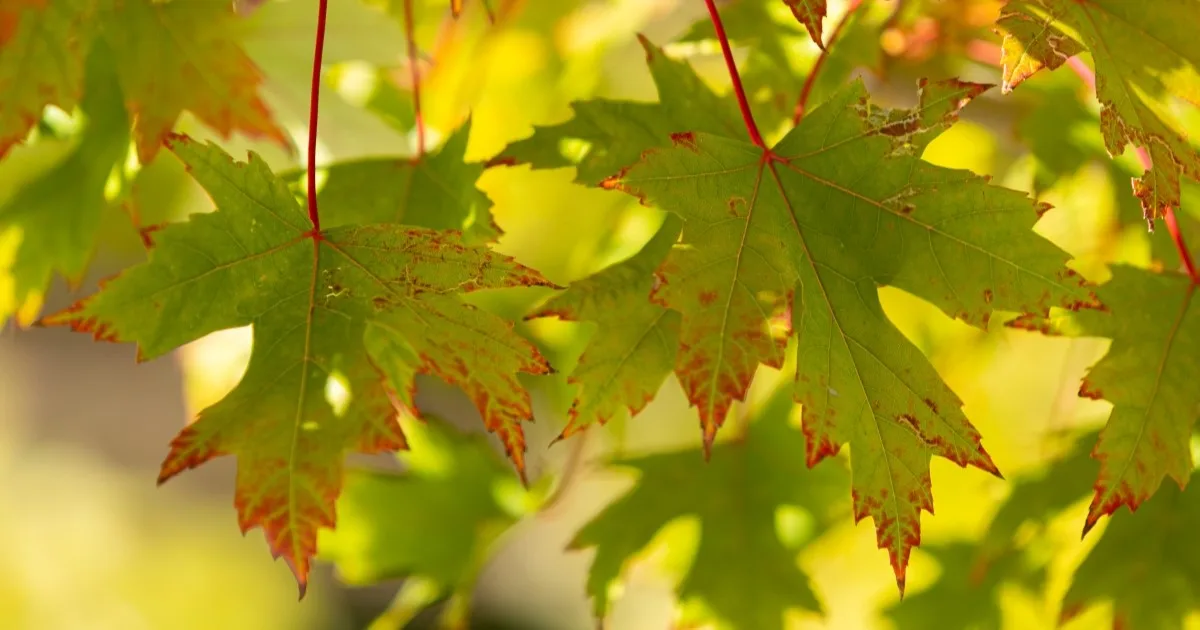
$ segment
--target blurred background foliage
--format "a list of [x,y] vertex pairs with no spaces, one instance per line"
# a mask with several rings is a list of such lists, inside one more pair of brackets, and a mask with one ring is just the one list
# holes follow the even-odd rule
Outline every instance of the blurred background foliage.
[[[582,527],[630,488],[638,470],[665,488],[705,497],[697,422],[672,378],[642,414],[546,448],[564,425],[572,392],[565,379],[593,331],[586,325],[540,320],[519,325],[559,368],[556,376],[525,379],[535,396],[537,422],[529,432],[531,487],[522,488],[459,391],[426,381],[419,395],[430,424],[404,420],[415,449],[399,458],[358,458],[339,509],[341,527],[322,537],[323,568],[301,604],[285,566],[267,562],[258,533],[239,539],[227,498],[233,466],[224,460],[155,491],[152,482],[166,443],[183,422],[236,384],[248,356],[248,330],[219,332],[159,362],[136,366],[133,348],[96,344],[61,331],[4,329],[0,351],[0,627],[17,629],[301,629],[435,627],[583,629],[595,627],[589,591],[612,601],[606,627],[616,630],[707,627],[736,619],[755,567],[737,565],[742,549],[703,542],[705,505],[636,525],[638,542],[612,541],[603,516],[575,540]],[[821,510],[778,509],[773,517],[781,543],[808,574],[825,617],[792,610],[786,618],[793,628],[1052,628],[1063,615],[1069,628],[1109,627],[1112,611],[1105,605],[1059,610],[1075,570],[1102,537],[1077,535],[1095,468],[1085,453],[1109,406],[1075,396],[1080,376],[1107,348],[1104,341],[1045,337],[994,325],[988,334],[946,318],[937,309],[897,290],[883,290],[884,308],[957,392],[1009,483],[937,460],[932,467],[939,515],[924,518],[923,547],[913,557],[906,600],[899,603],[890,568],[868,525],[853,525],[838,461],[796,477],[798,491],[838,497]],[[483,161],[539,126],[564,121],[572,100],[595,98],[655,99],[636,33],[689,61],[720,92],[729,86],[701,1],[681,0],[466,0],[457,20],[445,0],[416,1],[423,116],[434,148],[471,116],[467,160]],[[1106,280],[1108,262],[1179,266],[1164,229],[1148,235],[1128,182],[1141,169],[1129,153],[1110,161],[1099,135],[1097,102],[1067,68],[1038,75],[1011,95],[984,94],[924,154],[929,161],[985,174],[1055,205],[1036,229],[1077,257],[1072,266],[1094,281]],[[1000,0],[877,0],[853,13],[813,89],[810,108],[852,76],[863,76],[878,102],[899,106],[914,103],[918,76],[999,82],[997,37],[990,31]],[[663,216],[622,194],[573,185],[571,169],[535,172],[521,167],[487,169],[479,182],[504,233],[497,247],[563,285],[631,255],[654,233]],[[413,154],[416,136],[400,0],[337,0],[330,8],[318,162]],[[720,4],[762,128],[776,138],[788,128],[798,92],[819,51],[781,2],[733,0]],[[53,310],[144,255],[136,229],[210,209],[208,201],[175,159],[130,165],[115,188],[88,275],[77,287],[55,284],[45,303]],[[265,74],[269,105],[299,146],[304,139],[315,6],[310,0],[240,1],[245,47]],[[49,112],[32,139],[0,163],[0,204],[66,157],[79,140],[76,112]],[[733,411],[743,423],[781,420],[773,393],[783,374],[763,368],[746,403]],[[472,298],[517,320],[549,292],[511,291]],[[234,155],[256,150],[278,171],[302,165],[298,153],[236,137],[221,144]],[[638,553],[608,569],[623,580],[587,584],[592,557],[612,552],[607,543]],[[1185,182],[1184,229],[1197,235],[1200,191]],[[849,3],[831,0],[826,32],[843,19]],[[678,460],[695,467],[695,479],[660,470]],[[0,231],[0,270],[18,237]],[[212,132],[185,117],[180,129],[203,138]],[[722,492],[762,492],[753,478]],[[1152,507],[1117,520],[1154,517]],[[1191,112],[1192,137],[1200,136],[1200,118]]]

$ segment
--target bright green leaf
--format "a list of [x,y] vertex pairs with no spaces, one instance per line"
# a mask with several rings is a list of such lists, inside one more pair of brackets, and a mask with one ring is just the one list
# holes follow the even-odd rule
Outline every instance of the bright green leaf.
[[[252,324],[255,342],[249,365],[237,387],[180,433],[162,467],[161,481],[225,453],[239,456],[236,502],[243,531],[262,525],[273,553],[286,557],[303,590],[319,527],[332,527],[345,450],[392,451],[406,446],[389,395],[412,408],[415,373],[429,373],[463,388],[478,407],[486,426],[500,435],[519,470],[523,470],[524,437],[520,423],[531,416],[529,396],[516,379],[515,372],[546,373],[550,367],[531,344],[513,334],[511,324],[464,303],[458,294],[485,288],[549,284],[538,274],[484,248],[464,245],[460,233],[380,224],[334,228],[315,233],[289,188],[253,153],[248,164],[237,164],[212,144],[203,146],[177,135],[170,145],[212,197],[218,211],[157,231],[150,259],[107,284],[101,292],[48,319],[106,340],[136,342],[144,360],[218,330]],[[337,407],[326,398],[326,381],[335,377],[348,392],[348,401]]]

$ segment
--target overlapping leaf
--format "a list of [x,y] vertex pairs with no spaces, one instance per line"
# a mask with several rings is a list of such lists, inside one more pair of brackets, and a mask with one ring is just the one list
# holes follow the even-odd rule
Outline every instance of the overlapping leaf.
[[1124,505],[1134,509],[1155,493],[1168,475],[1182,487],[1192,474],[1191,433],[1200,411],[1200,366],[1194,358],[1200,350],[1200,306],[1196,298],[1197,287],[1187,276],[1177,273],[1160,273],[1119,265],[1112,267],[1113,278],[1097,290],[1109,310],[1102,312],[1078,312],[1063,327],[1069,334],[1109,338],[1113,340],[1106,356],[1090,369],[1080,388],[1080,396],[1109,400],[1114,407],[1106,425],[1100,433],[1092,454],[1101,463],[1084,531],[1091,529],[1101,517]]
[[1034,594],[1045,588],[1045,567],[1030,567],[1023,554],[1007,554],[982,571],[977,562],[976,547],[965,541],[923,547],[924,551],[932,556],[941,568],[941,575],[933,586],[883,610],[899,629],[933,628],[952,622],[955,627],[969,628],[976,630],[1002,630],[1004,622],[1000,588],[1002,584],[1016,582]]
[[0,94],[5,95],[0,101],[0,157],[14,144],[21,141],[41,116],[43,108],[49,104],[68,110],[77,105],[83,83],[85,57],[94,26],[94,2],[90,0],[12,0],[0,7]]
[[1088,456],[1089,445],[1094,441],[1094,434],[1078,438],[1074,447],[1064,455],[1051,461],[1043,471],[1013,480],[1012,490],[991,520],[982,539],[974,543],[959,542],[923,547],[940,565],[941,572],[936,582],[928,588],[888,608],[884,611],[901,629],[937,627],[953,619],[956,626],[984,629],[997,629],[1006,627],[1001,587],[1010,584],[1018,585],[1033,594],[1045,593],[1047,567],[1044,554],[1036,553],[1037,545],[1046,543],[1044,538],[1031,545],[1017,535],[1025,525],[1034,524],[1041,528],[1051,519],[1085,497],[1088,481],[1095,476],[1095,461]]
[[784,612],[795,607],[820,612],[820,604],[796,561],[797,549],[784,543],[778,534],[776,513],[783,505],[801,509],[813,522],[800,544],[814,540],[834,522],[845,477],[844,469],[831,465],[810,471],[794,453],[803,448],[803,435],[788,423],[791,402],[785,388],[768,403],[750,425],[745,439],[717,445],[710,463],[699,467],[700,453],[695,449],[615,461],[615,465],[632,468],[639,473],[637,487],[605,509],[578,533],[572,546],[597,550],[587,584],[598,616],[603,617],[610,607],[608,584],[619,578],[628,559],[646,547],[661,528],[680,517],[696,516],[700,525],[700,541],[689,570],[678,589],[681,600],[700,599],[718,617],[735,628],[782,629]]
[[679,313],[653,303],[648,298],[653,287],[653,271],[662,261],[678,236],[680,224],[677,218],[669,217],[651,242],[632,258],[575,283],[565,292],[553,298],[528,318],[555,316],[563,320],[595,322],[602,336],[588,346],[568,381],[580,389],[568,413],[569,422],[559,437],[565,438],[595,423],[603,423],[625,410],[632,414],[639,412],[654,396],[671,371],[674,364],[679,341]]
[[1062,619],[1068,619],[1089,606],[1110,601],[1113,608],[1113,628],[1183,628],[1187,614],[1200,609],[1200,550],[1195,543],[1196,532],[1200,525],[1200,495],[1195,486],[1200,483],[1193,473],[1191,487],[1186,491],[1168,485],[1136,513],[1112,521],[1097,544],[1076,570],[1063,602]]
[[[464,162],[470,127],[469,122],[456,130],[439,150],[416,161],[411,158],[376,158],[339,162],[328,167],[318,197],[324,224],[330,226],[360,223],[394,222],[440,229],[461,229],[470,243],[492,242],[501,235],[490,214],[491,200],[474,185],[484,170],[484,164]],[[301,180],[303,171],[288,174],[289,179]]]
[[50,104],[69,111],[80,104],[87,124],[70,156],[29,183],[0,210],[4,226],[20,228],[20,246],[6,272],[13,277],[14,295],[0,298],[0,324],[19,309],[23,325],[38,315],[42,295],[55,272],[77,282],[90,258],[102,211],[110,203],[104,186],[111,170],[125,167],[131,125],[140,161],[150,161],[185,108],[225,136],[237,131],[290,144],[283,131],[274,123],[258,93],[261,76],[239,45],[240,32],[229,2],[156,2],[152,0],[24,0],[0,9],[0,124],[0,156],[24,137]]
[[81,280],[90,257],[103,210],[109,205],[104,191],[113,165],[121,161],[129,147],[129,127],[116,78],[108,64],[109,56],[96,50],[89,61],[87,89],[80,105],[85,121],[78,142],[65,159],[24,186],[9,200],[0,206],[0,234],[13,234],[19,241],[6,272],[11,278],[11,292],[0,296],[0,325],[14,312],[20,324],[27,325],[37,318],[45,291],[55,272],[75,283]]
[[152,0],[23,0],[0,11],[0,92],[6,95],[0,107],[0,155],[21,139],[41,115],[42,107],[52,104],[69,110],[77,101],[83,88],[84,61],[95,40],[102,40],[113,50],[113,61],[133,124],[139,155],[144,163],[152,158],[184,109],[192,111],[198,118],[226,136],[234,131],[267,137],[288,145],[286,134],[276,126],[258,94],[260,74],[238,44],[234,14],[229,2],[156,2]]
[[[698,407],[706,440],[710,443],[732,402],[742,398],[758,365],[782,366],[786,342],[793,329],[799,338],[796,399],[804,405],[808,460],[811,465],[851,443],[855,516],[875,519],[880,547],[888,548],[901,588],[910,548],[919,542],[919,511],[933,509],[928,469],[933,454],[995,473],[995,467],[953,395],[921,353],[885,318],[875,288],[888,283],[931,301],[950,315],[983,326],[993,309],[1045,314],[1052,305],[1075,309],[1098,306],[1097,300],[1063,264],[1067,255],[1030,231],[1040,209],[1021,193],[989,185],[985,179],[920,161],[922,148],[954,120],[960,107],[987,86],[950,82],[922,85],[920,106],[913,110],[887,110],[870,105],[861,84],[849,85],[768,151],[726,134],[680,131],[669,134],[673,147],[663,149],[661,136],[636,165],[623,168],[602,182],[684,218],[682,237],[659,268],[652,300],[681,314],[680,347],[674,368],[692,404]],[[563,163],[551,155],[528,157],[544,167]],[[659,80],[663,101],[678,99]]]
[[[453,600],[442,615],[447,622],[463,622],[452,617],[465,613],[475,580],[493,542],[517,520],[498,500],[505,486],[519,486],[501,459],[479,436],[466,437],[443,423],[433,420],[409,422],[403,427],[413,449],[400,455],[408,470],[401,474],[357,469],[348,471],[343,492],[337,503],[339,518],[337,530],[323,530],[320,540],[322,558],[335,564],[340,577],[349,584],[368,584],[390,579],[415,578],[431,582],[432,596],[449,595]],[[386,615],[398,627],[417,611],[403,601]]]
[[1096,68],[1097,94],[1102,106],[1100,125],[1108,153],[1119,156],[1129,144],[1147,149],[1155,167],[1134,182],[1135,193],[1141,200],[1144,215],[1149,221],[1162,215],[1168,207],[1179,206],[1181,176],[1200,180],[1200,155],[1192,148],[1171,109],[1173,98],[1200,104],[1200,49],[1192,25],[1200,21],[1200,6],[1191,0],[1157,0],[1150,11],[1141,3],[1118,0],[1009,0],[996,24],[1003,36],[1004,91],[1010,90],[1043,67],[1053,69],[1085,50],[1091,52]]
[[154,358],[182,344],[221,329],[253,325],[254,346],[245,376],[228,396],[206,410],[176,437],[161,470],[160,481],[226,453],[238,456],[236,503],[243,530],[262,525],[273,553],[286,557],[303,590],[319,527],[333,526],[345,450],[373,452],[403,448],[405,444],[390,397],[412,408],[414,374],[426,372],[462,387],[476,404],[488,428],[501,436],[519,470],[523,468],[524,439],[520,423],[531,416],[529,396],[516,379],[516,372],[545,373],[549,367],[532,345],[515,335],[509,323],[464,303],[458,294],[484,288],[549,284],[538,274],[486,249],[464,245],[460,233],[382,223],[313,231],[290,189],[254,153],[246,164],[235,163],[213,145],[202,146],[181,135],[169,143],[214,200],[218,211],[157,231],[150,259],[108,283],[100,293],[47,320],[108,340],[137,342],[141,359]]
[[576,182],[596,186],[618,171],[635,163],[649,147],[669,146],[671,132],[699,130],[732,135],[740,132],[740,118],[734,103],[713,94],[687,64],[672,59],[642,36],[638,38],[646,53],[646,60],[659,93],[658,103],[645,103],[599,99],[572,103],[573,118],[561,124],[537,128],[532,136],[511,144],[492,161],[496,163],[527,163],[536,168],[576,167]]

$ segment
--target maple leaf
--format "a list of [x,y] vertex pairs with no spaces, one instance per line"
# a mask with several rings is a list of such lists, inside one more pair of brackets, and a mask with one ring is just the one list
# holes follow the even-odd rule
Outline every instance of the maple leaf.
[[13,145],[21,141],[40,118],[45,105],[54,105],[69,111],[77,104],[84,79],[84,60],[93,29],[93,3],[89,0],[8,0],[0,9],[0,94],[5,95],[0,101],[0,157]]
[[737,628],[783,628],[783,612],[794,607],[818,612],[821,606],[796,561],[797,549],[782,542],[776,530],[776,512],[782,505],[798,508],[812,518],[813,527],[799,544],[810,543],[838,520],[838,497],[845,482],[844,468],[829,466],[809,470],[794,454],[803,446],[804,436],[787,422],[792,404],[784,387],[752,418],[745,438],[715,446],[712,461],[697,468],[698,449],[617,460],[614,465],[637,470],[638,484],[582,528],[571,543],[574,548],[596,548],[588,582],[596,616],[603,617],[609,609],[609,583],[619,578],[628,559],[643,549],[666,523],[693,514],[700,522],[700,540],[688,572],[677,590],[681,600],[696,598],[704,601],[715,615]]
[[[433,417],[424,422],[405,419],[403,427],[411,449],[398,456],[407,469],[402,474],[351,468],[337,504],[339,520],[337,530],[322,530],[320,538],[321,558],[334,563],[342,580],[355,585],[376,583],[383,580],[414,577],[430,581],[434,589],[431,599],[448,592],[452,600],[442,614],[443,619],[465,612],[474,583],[492,545],[517,519],[499,500],[501,489],[516,482],[500,458],[479,435],[466,436]],[[402,611],[392,610],[387,616],[396,628],[410,620],[395,618]],[[410,615],[416,612],[410,604],[405,611]]]
[[[491,200],[474,185],[485,169],[482,163],[466,163],[464,159],[471,126],[468,122],[451,135],[438,151],[415,160],[409,157],[365,159],[339,162],[325,169],[325,181],[317,195],[324,225],[331,226],[382,222],[401,223],[439,229],[461,229],[469,243],[492,242],[502,234],[490,214]],[[284,175],[298,182],[303,178],[303,170]],[[362,191],[370,189],[371,195],[365,198]]]
[[[529,395],[516,380],[515,372],[546,373],[550,367],[532,345],[514,334],[511,324],[462,302],[459,293],[494,287],[551,285],[536,272],[486,249],[464,245],[458,232],[382,224],[314,230],[284,180],[274,175],[256,154],[240,165],[214,145],[201,146],[184,136],[172,136],[168,144],[212,198],[218,210],[157,231],[149,260],[106,284],[102,291],[45,320],[50,325],[66,325],[104,340],[137,342],[140,359],[150,359],[214,331],[252,324],[254,344],[246,374],[230,394],[204,411],[175,438],[161,469],[160,482],[222,454],[239,456],[235,502],[243,531],[262,525],[274,556],[284,555],[304,590],[319,528],[333,526],[344,451],[379,452],[406,446],[389,396],[412,408],[415,373],[429,373],[464,388],[481,412],[487,427],[499,434],[518,469],[523,470],[524,437],[519,423],[531,417]],[[340,399],[325,392],[336,384],[349,393]]]
[[1071,584],[1064,597],[1060,621],[1066,621],[1088,606],[1101,601],[1111,601],[1113,609],[1113,628],[1183,628],[1186,615],[1200,607],[1200,595],[1194,586],[1200,582],[1200,551],[1195,544],[1195,534],[1200,525],[1200,496],[1194,488],[1198,482],[1193,474],[1191,488],[1186,492],[1174,487],[1164,488],[1137,513],[1111,522],[1096,545],[1075,571]]
[[[910,549],[919,542],[919,512],[932,509],[928,462],[933,454],[995,473],[996,469],[953,395],[927,360],[888,320],[877,300],[876,287],[887,283],[930,301],[952,316],[982,327],[993,310],[1045,314],[1054,305],[1077,309],[1099,305],[1073,271],[1065,268],[1066,254],[1029,230],[1045,207],[1036,205],[1023,194],[989,185],[986,179],[920,161],[919,152],[956,118],[959,108],[988,86],[953,81],[921,84],[921,105],[915,110],[887,110],[871,105],[858,81],[815,110],[770,151],[714,133],[674,131],[667,149],[661,135],[635,165],[623,167],[600,185],[623,190],[684,219],[683,236],[659,268],[652,300],[682,314],[675,371],[691,403],[698,407],[706,443],[711,443],[732,402],[743,398],[758,365],[782,366],[786,341],[794,328],[799,337],[796,400],[804,404],[808,462],[812,466],[850,442],[856,518],[873,517],[880,546],[888,549],[901,590]],[[546,150],[530,157],[536,165],[559,166],[562,160]],[[662,101],[679,100],[656,74]],[[538,143],[541,148],[562,137],[560,125]],[[673,72],[691,72],[678,63]]]
[[155,2],[151,0],[108,0],[112,7],[103,13],[105,38],[113,50],[128,109],[135,125],[134,135],[139,156],[144,164],[152,159],[185,108],[226,137],[237,131],[252,137],[265,137],[290,147],[287,134],[274,123],[266,106],[258,94],[261,74],[237,42],[235,14],[229,2]]
[[824,49],[822,34],[823,21],[828,12],[827,0],[782,0],[788,6],[797,20],[804,26],[817,46]]
[[998,32],[1003,33],[1003,88],[1006,93],[1043,67],[1055,69],[1071,57],[1086,50],[1091,52],[1096,68],[1096,94],[1101,103],[1100,125],[1108,153],[1119,156],[1129,144],[1146,148],[1155,167],[1134,181],[1134,192],[1140,200],[1146,220],[1152,220],[1180,203],[1180,177],[1200,179],[1200,157],[1187,141],[1181,126],[1170,112],[1172,97],[1200,104],[1200,52],[1190,25],[1200,22],[1200,6],[1190,0],[1161,0],[1154,3],[1154,11],[1124,0],[1009,0],[997,21]]
[[1113,342],[1104,358],[1090,369],[1079,389],[1080,396],[1106,400],[1114,405],[1110,416],[1096,443],[1091,456],[1100,461],[1100,470],[1084,528],[1085,535],[1104,514],[1111,514],[1122,505],[1134,509],[1156,492],[1167,475],[1183,486],[1192,473],[1191,440],[1192,428],[1200,412],[1200,370],[1193,359],[1200,346],[1200,308],[1195,297],[1197,285],[1181,273],[1158,273],[1121,265],[1112,266],[1112,279],[1097,290],[1109,311],[1080,311],[1055,326],[1071,335],[1112,338]]
[[646,60],[659,94],[658,103],[645,103],[599,99],[572,103],[573,118],[558,125],[536,127],[533,135],[509,145],[490,162],[494,164],[530,164],[534,169],[576,167],[576,182],[597,186],[618,171],[637,162],[643,151],[653,147],[670,146],[670,133],[691,130],[710,131],[716,133],[735,134],[741,131],[740,117],[734,103],[713,93],[686,63],[672,59],[639,34],[639,40],[646,54]]
[[63,274],[73,285],[80,281],[90,259],[103,210],[109,206],[104,192],[113,166],[125,157],[129,143],[129,126],[118,86],[107,56],[94,51],[89,60],[86,89],[80,107],[85,121],[78,142],[63,160],[20,188],[12,198],[0,205],[0,233],[16,234],[20,241],[6,270],[12,281],[11,294],[0,296],[0,325],[15,312],[19,323],[26,326],[35,319],[41,307],[44,293],[55,273]]
[[558,438],[563,439],[595,423],[603,424],[626,408],[631,415],[636,415],[654,396],[672,370],[678,347],[679,313],[653,303],[648,299],[653,287],[653,271],[662,261],[679,234],[680,222],[676,217],[668,217],[653,239],[636,255],[573,284],[567,291],[554,297],[526,319],[556,316],[562,320],[595,322],[602,336],[588,346],[568,380],[569,384],[578,385],[579,391],[568,413],[569,422]]
[[185,108],[226,137],[236,131],[290,145],[287,135],[273,121],[257,90],[263,77],[239,45],[236,16],[230,2],[160,2],[153,0],[21,0],[0,10],[0,91],[7,95],[0,107],[0,155],[25,136],[47,104],[70,110],[76,103],[84,83],[84,61],[92,47],[101,41],[113,52],[113,60],[133,126],[140,160],[149,163]]

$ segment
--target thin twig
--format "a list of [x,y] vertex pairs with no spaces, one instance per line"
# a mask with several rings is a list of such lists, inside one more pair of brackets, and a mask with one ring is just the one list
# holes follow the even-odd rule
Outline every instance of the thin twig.
[[308,214],[315,234],[320,233],[320,225],[317,201],[316,170],[316,147],[319,112],[319,98],[322,61],[326,27],[326,20],[328,0],[319,0],[319,10],[316,30],[311,84],[307,152],[307,196]]
[[411,75],[415,125],[417,134],[416,156],[418,159],[425,154],[425,131],[421,109],[420,86],[420,75],[418,67],[418,53],[414,35],[415,29],[413,14],[413,0],[404,0],[405,24],[406,37],[408,41],[407,52]]
[[575,484],[583,467],[588,436],[590,432],[584,431],[573,437],[571,448],[567,455],[563,470],[556,488],[543,504],[539,511],[544,517],[556,508]]
[[792,121],[794,125],[798,125],[806,111],[807,102],[816,79],[844,27],[861,4],[862,0],[852,0],[844,15],[839,19],[806,78],[794,109]]
[[716,36],[720,43],[722,51],[741,112],[751,140],[754,145],[767,150],[766,145],[755,123],[731,50],[730,44],[717,9],[713,0],[705,0],[715,32]]

